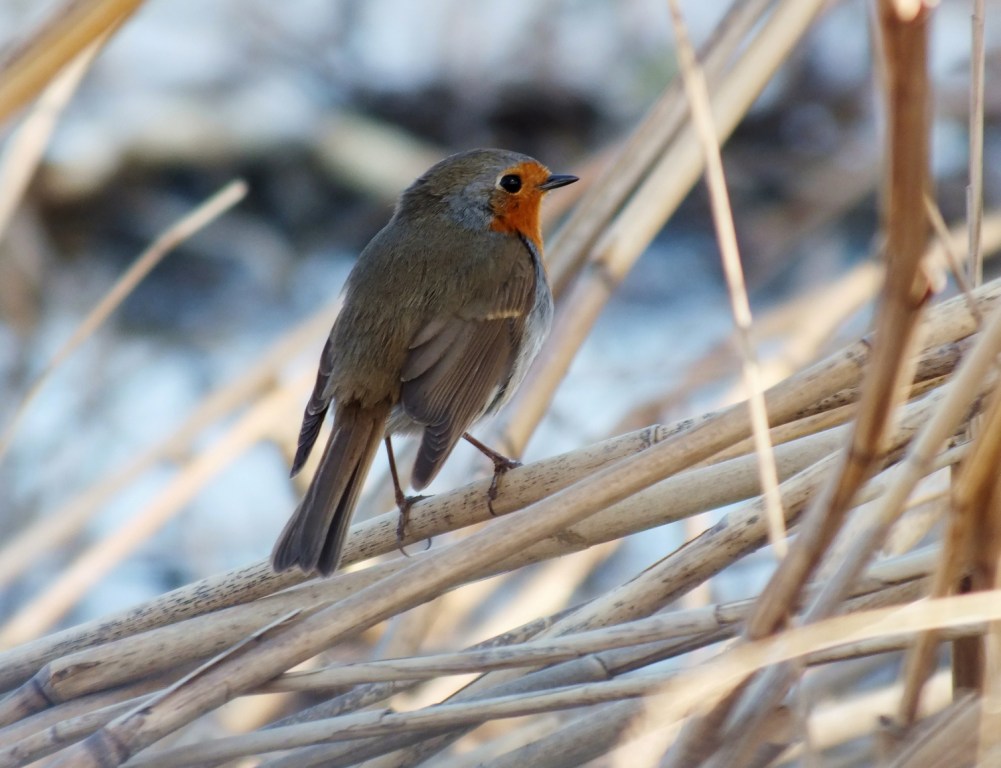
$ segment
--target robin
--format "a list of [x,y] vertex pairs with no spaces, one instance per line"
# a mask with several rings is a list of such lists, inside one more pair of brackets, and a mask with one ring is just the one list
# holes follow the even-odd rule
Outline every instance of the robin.
[[348,278],[343,306],[322,352],[316,382],[305,412],[291,474],[298,473],[307,459],[329,407],[334,402],[334,424],[319,465],[305,495],[282,532],[271,556],[277,572],[297,566],[303,571],[329,574],[336,570],[359,494],[380,442],[385,441],[398,504],[404,516],[410,502],[400,488],[390,435],[419,433],[421,440],[410,483],[418,492],[432,481],[460,438],[465,437],[495,461],[495,478],[510,462],[466,434],[472,423],[500,408],[516,390],[549,331],[554,306],[543,262],[539,204],[546,192],[578,181],[573,175],[555,175],[532,157],[505,150],[479,149],[452,155],[432,167],[401,194],[390,222],[367,244]]

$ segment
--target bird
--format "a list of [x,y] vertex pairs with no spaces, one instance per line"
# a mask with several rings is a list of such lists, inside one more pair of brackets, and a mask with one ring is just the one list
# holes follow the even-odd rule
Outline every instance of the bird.
[[308,458],[329,408],[333,405],[333,425],[314,477],[274,546],[271,563],[278,573],[296,567],[305,573],[332,574],[338,567],[355,505],[380,443],[385,442],[403,527],[410,500],[401,490],[390,437],[396,434],[415,434],[421,439],[409,483],[418,492],[433,480],[459,440],[464,436],[495,461],[495,478],[509,460],[470,437],[467,430],[481,418],[498,410],[514,393],[549,332],[554,306],[543,258],[539,205],[547,192],[577,181],[577,176],[556,174],[530,156],[502,149],[476,149],[452,155],[435,164],[401,193],[390,219],[361,252],[346,281],[342,307],[322,351],[315,383],[304,413],[291,473],[295,477]]

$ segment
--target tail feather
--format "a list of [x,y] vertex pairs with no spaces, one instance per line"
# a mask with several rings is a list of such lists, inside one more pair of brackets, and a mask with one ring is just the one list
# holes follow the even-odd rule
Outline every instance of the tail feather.
[[348,406],[338,410],[334,426],[315,474],[305,495],[281,534],[272,553],[272,564],[276,571],[284,571],[296,566],[305,572],[318,571],[326,576],[336,570],[350,525],[351,517],[370,467],[384,434],[389,404],[368,408]]

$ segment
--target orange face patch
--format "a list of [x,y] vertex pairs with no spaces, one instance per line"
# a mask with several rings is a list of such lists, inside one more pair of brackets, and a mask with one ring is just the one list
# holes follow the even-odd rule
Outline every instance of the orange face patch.
[[499,188],[495,190],[491,203],[494,215],[490,228],[496,231],[522,235],[531,239],[541,253],[542,245],[540,219],[540,204],[545,191],[538,188],[551,176],[547,168],[537,163],[531,162],[523,162],[506,170],[498,176],[498,180],[507,175],[516,175],[522,180],[521,189],[514,194]]

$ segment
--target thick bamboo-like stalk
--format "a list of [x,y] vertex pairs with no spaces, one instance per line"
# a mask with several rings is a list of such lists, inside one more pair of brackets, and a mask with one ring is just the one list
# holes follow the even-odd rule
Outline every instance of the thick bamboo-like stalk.
[[[898,753],[885,764],[891,768],[922,768],[935,765],[948,766],[971,765],[977,757],[976,744],[980,704],[974,695],[965,695],[956,700],[953,704],[933,719],[923,731],[900,745]],[[987,755],[987,762],[977,762],[976,765],[994,765],[1001,754]]]
[[758,614],[749,622],[748,635],[753,638],[774,630],[783,620],[790,597],[795,595],[804,575],[812,569],[840,523],[854,493],[869,475],[873,459],[880,451],[884,433],[906,376],[913,372],[907,357],[913,341],[918,338],[919,318],[929,295],[927,278],[919,264],[924,253],[927,229],[923,198],[927,183],[928,145],[928,86],[926,80],[927,11],[908,24],[899,21],[889,2],[883,2],[881,18],[889,70],[887,93],[890,126],[886,143],[892,148],[886,186],[886,277],[874,338],[874,357],[866,377],[852,440],[835,478],[811,505],[816,522],[805,529],[808,538],[799,538],[795,551],[780,567],[763,596]]
[[[843,561],[804,615],[805,620],[814,621],[831,614],[843,598],[849,585],[878,546],[890,525],[897,517],[918,480],[926,474],[943,443],[953,435],[981,394],[994,388],[997,380],[997,357],[1001,350],[1001,313],[994,312],[987,327],[951,382],[941,394],[941,402],[909,447],[907,456],[873,510],[871,526],[864,537],[856,537],[853,548],[846,553]],[[792,670],[777,668],[768,672],[754,689],[754,700],[745,699],[741,721],[733,727],[741,736],[729,742],[726,753],[732,755],[738,743],[746,747],[746,739],[753,739],[752,723],[757,713],[780,700],[791,681]]]
[[[549,636],[580,631],[618,621],[624,621],[647,615],[676,599],[687,590],[730,565],[745,554],[763,545],[767,534],[759,501],[753,501],[731,512],[705,534],[645,571],[637,578],[607,593],[555,623],[545,632]],[[782,484],[783,507],[790,520],[802,509],[836,458],[835,453]],[[462,699],[478,697],[498,686],[502,688],[511,682],[511,675],[493,673],[482,678],[462,692],[457,698]],[[906,440],[908,431],[916,428],[926,417],[930,404],[926,403],[901,422],[899,440]]]
[[[0,655],[0,683],[7,686],[25,679],[47,661],[70,651],[260,597],[301,581],[301,575],[272,573],[264,562],[180,589],[122,614],[65,631]],[[645,448],[671,434],[671,440],[688,440],[686,430],[696,431],[729,419],[740,419],[740,413],[733,409],[692,422],[687,421],[667,429],[639,432],[589,449],[513,470],[507,475],[504,490],[495,504],[498,511],[517,507],[550,490],[562,475],[585,476],[604,464],[603,458],[614,459]],[[868,345],[858,342],[773,388],[767,397],[771,410],[769,418],[776,424],[815,410],[811,405],[855,384],[868,356]],[[429,521],[454,517],[464,505],[483,510],[487,481],[414,505],[411,521],[412,535],[417,538],[440,533],[450,528]],[[926,334],[930,346],[961,339],[975,328],[960,296],[930,309]],[[362,533],[348,541],[346,558],[349,562],[394,548],[395,516],[391,515],[361,526],[362,531],[383,530],[376,534]],[[989,311],[1001,295],[1001,283],[995,281],[976,292],[982,311]],[[520,477],[532,491],[519,496]],[[376,546],[364,543],[370,534],[382,543]],[[469,517],[468,522],[485,519],[486,512]]]
[[[46,704],[64,701],[150,674],[168,670],[183,662],[214,655],[265,623],[296,609],[305,615],[400,569],[404,563],[397,562],[283,592],[253,603],[229,608],[222,615],[211,614],[78,651],[50,662],[0,708],[0,715],[18,702],[21,693],[32,698],[37,690],[44,690]],[[746,456],[670,478],[553,537],[522,550],[516,557],[492,566],[491,571],[502,572],[589,546],[691,514],[755,495],[754,456]],[[836,430],[781,446],[779,459],[783,476],[791,475],[833,451],[842,437]],[[169,656],[159,652],[166,647],[171,649]],[[470,578],[488,575],[484,571]]]
[[[256,753],[333,740],[373,736],[387,736],[409,730],[433,731],[487,719],[532,714],[556,708],[581,707],[624,698],[653,696],[664,722],[673,721],[704,700],[714,698],[754,670],[778,661],[799,658],[846,643],[891,636],[904,636],[933,627],[957,627],[974,622],[1001,620],[1001,595],[994,591],[939,599],[925,603],[873,610],[839,617],[787,631],[776,637],[738,646],[706,664],[685,672],[649,672],[638,676],[562,688],[549,692],[508,695],[469,703],[437,705],[426,710],[403,713],[379,710],[341,717],[338,723],[319,722],[219,740],[215,744],[198,749],[198,760],[212,760],[235,755],[228,750],[236,742],[240,754]],[[172,765],[173,757],[152,756],[134,759],[130,765],[147,767]],[[72,752],[79,753],[79,765],[96,764],[88,751],[70,749],[54,765],[63,766]]]
[[[827,762],[817,751],[866,734],[877,752],[854,764],[921,765],[995,760],[994,688],[1001,622],[996,591],[924,601],[968,586],[996,590],[1000,534],[996,536],[998,413],[994,368],[1001,282],[933,306],[923,306],[940,251],[991,251],[1001,217],[982,218],[977,167],[983,162],[976,132],[983,121],[982,40],[972,60],[969,215],[960,238],[936,221],[937,240],[924,244],[926,223],[905,216],[920,189],[904,176],[923,173],[923,161],[888,179],[889,261],[876,333],[800,371],[832,343],[849,311],[867,302],[880,272],[861,268],[840,292],[822,290],[773,315],[754,342],[774,351],[761,375],[780,382],[764,393],[786,520],[799,528],[793,552],[815,575],[746,591],[752,599],[670,612],[678,597],[715,588],[714,575],[744,568],[740,560],[768,543],[746,402],[667,426],[653,426],[513,470],[504,476],[491,518],[484,479],[414,504],[407,533],[408,559],[394,555],[396,510],[356,523],[344,553],[350,569],[324,581],[273,572],[264,561],[204,580],[123,612],[0,651],[0,689],[21,686],[0,701],[0,764],[18,766],[63,751],[45,765],[219,765],[254,754],[265,768],[446,766],[578,765],[587,760],[652,765],[674,740],[675,759],[712,703],[719,723],[702,731],[708,767],[738,766],[786,753],[806,762]],[[513,404],[507,435],[522,446],[593,319],[659,224],[698,176],[697,132],[687,124],[676,81],[613,162],[605,155],[588,161],[604,167],[566,227],[549,242],[550,274],[560,294],[555,353]],[[765,72],[807,28],[819,5],[789,0],[737,2],[702,56],[720,134],[732,128]],[[864,671],[885,669],[906,646],[934,649],[930,638],[954,643],[957,680],[985,688],[937,714],[917,710],[907,731],[866,725],[858,708],[829,715],[804,744],[805,701],[821,709],[858,689]],[[281,368],[296,352],[287,346],[200,408],[178,433],[57,512],[49,540],[69,541],[97,508],[158,462],[177,463],[179,483],[192,467],[176,454],[212,422],[254,398],[288,397],[286,416],[276,412],[245,441],[287,440],[301,402]],[[582,575],[628,533],[718,510],[710,526],[675,551],[617,564],[615,581],[581,591]],[[734,400],[734,355],[723,346],[676,377],[627,427],[657,421],[686,385]],[[921,520],[894,548],[939,535],[922,510],[950,505],[951,535],[915,553],[881,562],[873,555],[907,504]],[[27,565],[47,552],[44,526],[35,526],[0,551],[0,584],[33,584]],[[55,573],[63,602],[22,602],[15,641],[37,633],[85,587],[84,580]],[[288,716],[250,733],[226,736],[236,709],[219,705],[238,696],[235,706],[281,706]],[[923,85],[924,71],[890,40],[885,55],[899,94]],[[734,641],[748,615],[759,630],[786,614],[807,625],[759,642]],[[84,575],[92,579],[129,548],[112,539],[84,555],[98,566]],[[916,158],[922,141],[899,129],[892,153]],[[854,200],[874,176],[870,170],[831,197]],[[906,679],[903,707],[912,709],[927,670]],[[833,498],[849,525],[810,515]],[[778,702],[808,664],[824,668],[798,685],[791,701]],[[871,625],[854,625],[856,612],[892,605]],[[295,337],[304,344],[325,332],[330,316]],[[920,0],[884,1],[918,15],[928,14]],[[411,543],[461,530],[426,550]],[[806,210],[795,232],[815,227],[818,216]],[[480,675],[455,695],[455,674]],[[927,118],[912,111],[911,132],[923,132]],[[850,482],[833,491],[839,462]],[[168,732],[180,741],[143,748]],[[890,689],[870,712],[887,713]],[[78,0],[75,9],[96,9],[98,0]],[[920,478],[928,478],[918,500],[910,494]],[[288,668],[317,653],[302,672]],[[898,100],[895,121],[909,114]],[[852,615],[819,622],[833,611]]]
[[[932,588],[932,596],[946,595],[959,587],[962,575],[972,575],[977,589],[992,584],[997,532],[990,513],[995,508],[992,503],[998,463],[1001,458],[1001,442],[997,431],[1001,426],[1001,398],[996,391],[966,460],[961,464],[952,488],[950,525],[945,539],[946,549],[938,563]],[[933,671],[934,655],[939,640],[933,632],[917,637],[906,658],[904,691],[900,703],[899,716],[903,724],[912,725],[916,718],[922,687]],[[984,684],[982,649],[975,649],[976,658],[966,660],[965,666],[973,678],[959,687],[977,689]]]
[[[166,669],[183,661],[206,657],[225,648],[251,630],[291,610],[308,612],[330,603],[378,577],[386,577],[393,571],[383,568],[347,575],[339,585],[337,579],[278,595],[256,604],[229,609],[226,616],[210,616],[81,651],[52,662],[22,690],[29,698],[39,689],[46,691],[46,702],[62,701]],[[618,536],[672,518],[670,500],[683,500],[685,513],[711,508],[753,494],[753,457],[745,457],[676,476],[596,515],[593,519],[546,543],[527,548],[513,561],[502,562],[496,569],[503,570]],[[746,549],[761,544],[758,525],[735,521],[729,531],[740,532],[740,543],[726,544],[720,537],[706,539],[704,548],[699,542],[684,550],[679,572],[688,571],[688,579],[704,577],[706,573],[720,569]],[[792,473],[833,450],[841,439],[836,431],[780,447],[784,473]],[[4,706],[9,713],[33,709],[30,699],[18,706],[19,697],[9,697]],[[921,402],[903,423],[920,424],[930,404]],[[732,481],[738,480],[736,496],[729,488]],[[655,570],[648,575],[654,583],[660,578]],[[157,651],[162,648],[171,648],[169,657]],[[699,563],[693,571],[685,562]],[[609,600],[616,601],[621,598],[613,592]],[[719,529],[722,535],[729,535],[725,526]],[[639,605],[634,599],[629,602],[634,608]],[[748,507],[752,519],[755,506]],[[671,580],[677,590],[684,587]],[[603,613],[600,602],[596,613]]]
[[[929,280],[921,264],[928,228],[923,199],[928,186],[928,121],[927,28],[930,11],[922,6],[913,18],[902,19],[890,1],[881,2],[879,16],[886,64],[889,162],[884,185],[885,207],[884,223],[887,269],[875,326],[873,361],[867,375],[851,439],[827,485],[812,500],[799,537],[761,595],[756,613],[747,623],[746,635],[756,639],[775,631],[786,620],[803,584],[836,534],[858,489],[871,475],[883,447],[889,420],[912,371],[910,352],[918,339],[919,318],[930,294]],[[761,722],[767,715],[769,706],[748,707],[738,735],[725,741],[717,728],[736,701],[731,697],[704,720],[692,719],[671,751],[670,766],[688,765],[715,745],[722,746],[709,765],[738,765],[752,751],[756,734],[746,718]],[[771,704],[786,686],[791,673],[786,669],[773,673]],[[761,694],[757,686],[748,695]]]

